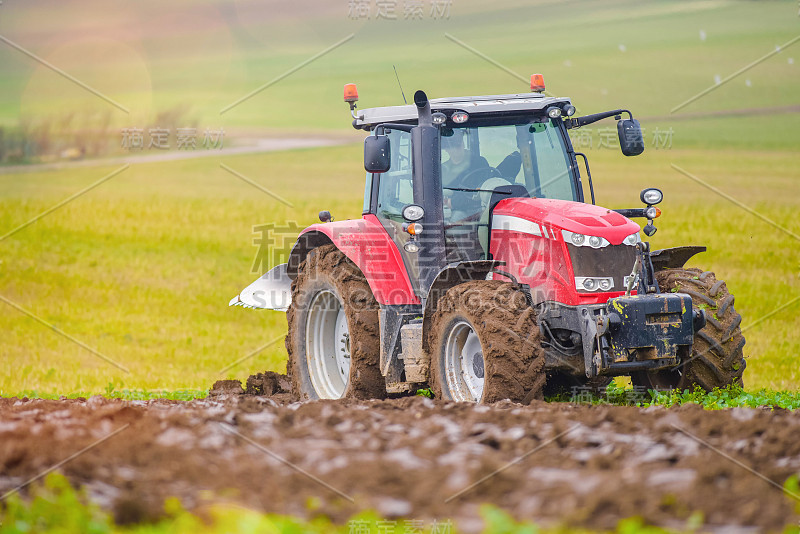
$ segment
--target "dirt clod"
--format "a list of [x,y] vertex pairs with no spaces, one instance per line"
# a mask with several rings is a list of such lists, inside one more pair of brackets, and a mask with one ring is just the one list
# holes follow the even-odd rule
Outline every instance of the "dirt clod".
[[266,371],[263,373],[259,373],[252,375],[247,379],[246,394],[251,395],[271,396],[277,394],[291,394],[291,383],[286,375],[281,374],[270,371]]
[[220,380],[215,382],[209,392],[209,396],[232,395],[239,395],[244,393],[240,380]]
[[[695,511],[701,513],[708,531],[727,531],[748,527],[756,531],[780,531],[798,521],[792,499],[742,466],[747,466],[781,486],[791,476],[800,472],[800,413],[783,410],[708,410],[688,405],[669,409],[579,405],[538,402],[528,406],[505,401],[490,405],[448,403],[419,397],[385,400],[292,402],[283,375],[264,373],[249,379],[247,395],[236,380],[215,384],[213,392],[234,392],[192,401],[50,400],[0,398],[0,495],[84,448],[89,450],[63,464],[60,471],[124,523],[160,517],[165,499],[177,496],[188,510],[202,510],[213,499],[234,499],[251,509],[302,516],[325,514],[341,524],[363,509],[377,510],[387,516],[426,521],[451,519],[466,532],[480,527],[479,505],[491,502],[514,516],[546,525],[558,523],[608,529],[625,517],[638,516],[648,523],[680,529]],[[94,447],[89,446],[125,425],[125,430]],[[319,504],[311,512],[306,506],[310,498]]]

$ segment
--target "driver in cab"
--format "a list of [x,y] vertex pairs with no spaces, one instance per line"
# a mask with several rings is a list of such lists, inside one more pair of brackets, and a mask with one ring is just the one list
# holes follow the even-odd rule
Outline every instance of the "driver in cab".
[[448,131],[443,131],[441,139],[442,156],[441,173],[442,179],[444,216],[446,223],[445,232],[447,237],[458,242],[458,247],[466,259],[485,258],[488,251],[488,210],[492,192],[496,187],[510,185],[521,167],[521,158],[518,151],[513,152],[503,160],[497,168],[491,167],[487,160],[476,151],[466,149],[465,129],[455,129]]
[[444,206],[447,211],[451,210],[458,213],[462,217],[471,214],[466,212],[475,211],[471,205],[475,191],[485,179],[490,167],[486,159],[479,155],[473,153],[465,147],[465,135],[463,129],[454,129],[449,137],[443,133],[442,140],[442,181],[444,200]]
[[450,136],[442,135],[442,153],[448,157],[442,163],[442,185],[446,188],[476,188],[476,184],[469,184],[461,183],[462,179],[474,174],[482,174],[475,172],[481,169],[488,169],[489,165],[485,158],[479,155],[473,156],[472,152],[465,147],[465,137],[463,129],[455,129]]

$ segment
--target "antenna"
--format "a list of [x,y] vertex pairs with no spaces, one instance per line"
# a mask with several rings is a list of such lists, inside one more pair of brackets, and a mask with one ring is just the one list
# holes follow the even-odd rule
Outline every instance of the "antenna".
[[398,74],[395,66],[393,64],[393,68],[401,91],[401,95],[403,96],[404,103],[407,104],[406,98],[403,91],[402,86],[400,82]]

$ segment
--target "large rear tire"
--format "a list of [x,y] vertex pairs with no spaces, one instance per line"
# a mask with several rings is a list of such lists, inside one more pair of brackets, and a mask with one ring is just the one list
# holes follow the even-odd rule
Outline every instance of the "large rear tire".
[[292,282],[292,303],[287,313],[288,331],[285,342],[288,354],[287,373],[291,381],[293,393],[302,400],[349,398],[364,399],[386,397],[385,381],[379,368],[379,307],[363,274],[346,256],[333,245],[325,245],[312,250],[300,266],[297,278]]
[[704,309],[707,320],[706,326],[695,334],[691,356],[676,369],[653,372],[641,372],[632,374],[632,384],[650,389],[692,389],[697,385],[707,391],[728,386],[732,384],[743,386],[742,376],[746,366],[743,350],[745,343],[740,327],[742,319],[733,307],[734,297],[729,293],[724,281],[717,280],[713,272],[693,268],[689,269],[666,269],[655,274],[661,291],[686,293],[691,296],[694,310]]
[[525,295],[512,284],[499,281],[471,281],[451,288],[440,300],[433,318],[429,341],[431,356],[431,387],[436,398],[448,400],[488,403],[506,399],[526,404],[535,399],[541,399],[545,382],[544,357],[535,311],[527,302]]

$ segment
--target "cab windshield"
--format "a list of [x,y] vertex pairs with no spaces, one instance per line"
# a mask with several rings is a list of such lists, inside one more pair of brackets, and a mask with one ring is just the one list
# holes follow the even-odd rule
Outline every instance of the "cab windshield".
[[530,197],[578,200],[563,137],[557,126],[549,118],[545,122],[535,119],[522,123],[514,124],[442,129],[442,180],[445,190],[457,191],[461,189],[483,189],[482,185],[491,179],[491,184],[505,185],[518,184],[524,186]]
[[[445,231],[450,250],[457,256],[464,259],[474,259],[487,256],[489,206],[492,194],[498,188],[510,195],[578,201],[578,194],[564,139],[557,123],[549,118],[531,118],[530,120],[499,124],[495,123],[458,128],[441,128],[441,171],[444,202]],[[471,242],[478,246],[470,247]]]

